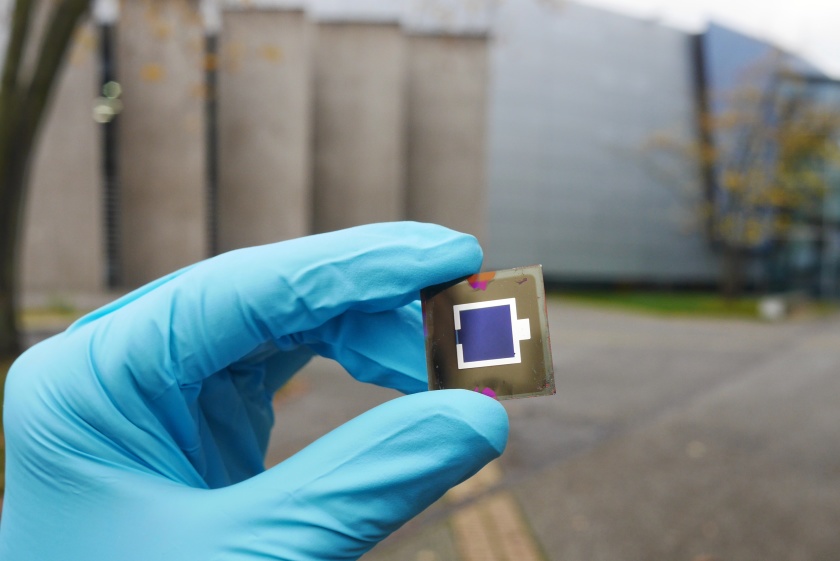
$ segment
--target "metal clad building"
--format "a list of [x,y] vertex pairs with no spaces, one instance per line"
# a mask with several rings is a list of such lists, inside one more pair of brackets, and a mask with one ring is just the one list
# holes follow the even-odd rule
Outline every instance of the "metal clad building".
[[495,268],[543,262],[547,277],[563,280],[709,282],[717,276],[718,264],[704,238],[701,225],[691,211],[692,200],[702,191],[698,167],[686,165],[676,182],[659,175],[646,146],[655,134],[667,133],[678,142],[692,143],[695,138],[696,113],[691,35],[653,23],[569,3],[558,6],[530,1],[502,4],[496,17],[495,46],[492,54],[491,103],[489,122],[489,213],[486,267]]

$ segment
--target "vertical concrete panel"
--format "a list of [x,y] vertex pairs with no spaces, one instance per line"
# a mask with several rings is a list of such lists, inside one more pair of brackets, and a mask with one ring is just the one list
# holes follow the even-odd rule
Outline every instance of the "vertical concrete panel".
[[130,0],[122,2],[118,34],[118,72],[123,88],[124,110],[119,121],[123,279],[127,287],[142,284],[206,256],[207,248],[204,115],[204,36],[195,0]]
[[407,106],[407,199],[408,217],[415,220],[438,223],[482,238],[486,220],[485,157],[488,77],[488,43],[486,37],[424,36],[410,36],[408,49]]
[[404,92],[405,38],[397,24],[339,23],[320,23],[317,27],[317,39],[314,62],[314,101],[313,114],[314,138],[313,169],[314,229],[323,232],[365,223],[395,220],[404,218]]
[[77,33],[60,78],[40,136],[31,174],[24,229],[22,285],[25,292],[50,296],[68,293],[95,293],[104,287],[104,247],[103,242],[101,182],[99,163],[100,140],[98,126],[92,119],[92,103],[97,94],[97,41],[93,28],[86,24]]
[[310,78],[309,23],[302,11],[254,11],[227,11],[223,18],[220,54],[219,114],[220,124],[219,244],[222,251],[306,235],[310,229]]

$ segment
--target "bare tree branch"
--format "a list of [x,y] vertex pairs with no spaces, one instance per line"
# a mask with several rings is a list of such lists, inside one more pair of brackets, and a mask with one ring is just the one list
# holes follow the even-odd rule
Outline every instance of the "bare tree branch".
[[54,10],[43,36],[34,70],[21,107],[22,122],[20,126],[21,142],[31,145],[41,123],[45,108],[77,25],[90,6],[90,0],[63,0]]
[[[30,26],[33,7],[33,0],[17,0],[15,4],[11,24],[9,41],[5,55],[2,77],[0,81],[0,154],[4,154],[14,133],[13,121],[17,112],[17,102],[19,98],[18,80],[21,63]],[[5,158],[0,157],[0,175],[3,171]],[[0,181],[0,197],[5,192],[5,185]]]
[[0,90],[3,94],[14,91],[16,87],[19,70],[25,48],[25,44],[29,29],[33,5],[33,0],[16,0],[11,23],[11,34],[7,48]]

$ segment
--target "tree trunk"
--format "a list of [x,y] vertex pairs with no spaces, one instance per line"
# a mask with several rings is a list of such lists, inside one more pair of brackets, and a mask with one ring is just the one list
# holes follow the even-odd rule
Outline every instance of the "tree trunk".
[[17,355],[20,351],[20,339],[16,311],[17,307],[14,299],[15,293],[13,283],[7,277],[7,270],[12,270],[12,264],[7,262],[11,258],[4,252],[0,257],[3,261],[2,279],[0,279],[0,364],[2,364],[6,359]]
[[22,220],[25,171],[23,162],[13,160],[17,150],[6,150],[7,154],[0,166],[0,191],[3,195],[2,207],[0,205],[0,362],[21,352],[21,345],[17,314],[17,274],[18,252]]
[[62,0],[41,6],[50,10],[32,68],[22,69],[25,51],[36,48],[26,42],[32,36],[31,23],[37,2],[30,0],[17,0],[10,24],[10,34],[0,88],[0,360],[13,356],[21,350],[20,333],[17,320],[18,268],[28,170],[34,153],[35,141],[54,85],[76,26],[89,7],[90,0]]
[[33,4],[32,0],[17,0],[10,24],[10,36],[3,68],[2,81],[0,85],[0,361],[13,357],[20,351],[20,342],[17,315],[16,267],[22,194],[21,185],[13,179],[18,149],[17,135],[23,91],[20,86],[21,67],[32,20]]
[[741,249],[726,245],[723,251],[723,273],[721,281],[721,291],[724,297],[728,300],[732,300],[742,295],[744,286],[744,279],[745,257],[744,253]]

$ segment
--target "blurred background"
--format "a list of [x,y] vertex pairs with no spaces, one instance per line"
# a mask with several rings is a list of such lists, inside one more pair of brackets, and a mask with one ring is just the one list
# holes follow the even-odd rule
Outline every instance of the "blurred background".
[[371,222],[408,219],[440,223],[478,236],[485,248],[487,269],[542,262],[548,281],[567,284],[715,288],[724,284],[733,295],[748,287],[771,293],[798,291],[826,299],[840,296],[840,149],[840,82],[804,50],[783,50],[770,25],[763,33],[712,19],[697,30],[600,6],[549,1],[159,2],[97,3],[96,16],[81,26],[72,43],[37,147],[23,227],[21,284],[24,296],[34,303],[131,288],[217,252]]
[[[22,348],[57,331],[80,314],[189,263],[233,249],[374,222],[409,219],[439,223],[478,236],[488,270],[542,262],[550,292],[549,307],[558,396],[505,403],[511,418],[511,441],[505,456],[372,551],[365,559],[454,560],[832,560],[840,558],[840,453],[837,441],[840,381],[840,133],[840,8],[827,3],[618,0],[133,0],[92,2],[65,46],[55,45],[61,21],[44,33],[52,6],[88,2],[35,3],[36,7],[20,60],[22,84],[53,47],[62,53],[27,175],[14,176],[15,140],[1,145],[0,227],[3,271],[0,304],[13,304],[16,321],[0,325],[0,336],[19,340],[0,349]],[[278,426],[268,463],[282,460],[333,427],[395,394],[355,383],[328,361],[316,361],[277,398]],[[27,1],[3,0],[0,45],[16,45],[14,7]],[[0,116],[16,114],[6,94],[13,86],[5,77]]]

